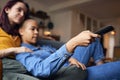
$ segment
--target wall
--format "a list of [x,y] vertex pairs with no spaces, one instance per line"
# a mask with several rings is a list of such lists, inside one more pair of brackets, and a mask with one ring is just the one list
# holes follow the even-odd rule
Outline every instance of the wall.
[[47,7],[42,4],[38,2],[37,1],[37,0],[36,1],[32,0],[24,0],[29,4],[30,8],[34,8],[36,10],[34,11],[42,10],[46,12],[48,9]]
[[[82,26],[84,26],[80,23],[79,22],[78,15],[75,14],[79,13],[73,10],[61,10],[59,11],[55,11],[57,12],[48,13],[51,15],[52,21],[53,21],[55,26],[54,27],[53,33],[56,34],[60,35],[61,37],[61,41],[64,41],[65,42],[69,40],[69,39],[77,34],[83,30],[84,30]],[[114,19],[108,20],[110,19],[106,20],[100,20],[107,25],[112,25],[114,26],[116,30],[115,41],[115,46],[120,46],[120,18],[116,19]],[[32,1],[28,0],[24,0],[29,3],[31,9],[33,6],[36,11],[39,10],[48,11],[48,8],[42,4],[38,3],[37,1],[31,0]],[[9,0],[0,0],[0,7],[1,7]],[[39,8],[38,6],[39,4]]]
[[109,33],[105,35],[104,36],[104,46],[107,50],[106,55],[107,53],[106,57],[108,57],[113,58],[114,56],[114,47],[116,47],[120,46],[120,18],[114,18],[116,19],[103,20],[104,24],[107,25],[112,25],[115,29],[115,35],[112,35]]
[[50,15],[52,19],[53,23],[54,21],[55,26],[54,27],[53,34],[57,34],[61,36],[61,39],[59,39],[63,42],[66,42],[67,41],[73,37],[78,34],[82,31],[85,30],[85,26],[84,28],[83,25],[80,20],[80,15],[79,14],[80,12],[76,10],[71,9],[69,10],[62,10],[50,13],[52,15]]
[[84,28],[83,24],[80,19],[80,12],[78,10],[74,9],[72,11],[72,20],[71,25],[72,23],[71,30],[71,37],[72,37],[78,34],[82,31],[85,30],[85,26]]
[[0,0],[0,4],[1,10],[2,8],[8,0]]
[[[35,11],[40,10],[47,11],[49,9],[47,7],[42,4],[37,2],[38,1],[30,0],[25,0],[25,3],[26,1],[29,5],[31,10],[32,7],[33,9],[34,7]],[[8,0],[0,0],[0,7],[3,7]],[[38,5],[39,5],[39,6],[38,7]]]
[[65,11],[59,11],[50,13],[51,18],[54,23],[54,25],[53,34],[60,35],[60,40],[64,42],[68,41],[70,39],[71,35],[71,21],[72,17],[71,19],[72,12],[69,10]]
[[114,18],[116,19],[108,20],[103,20],[105,25],[113,25],[113,26],[115,29],[116,34],[115,35],[115,46],[120,46],[120,18]]

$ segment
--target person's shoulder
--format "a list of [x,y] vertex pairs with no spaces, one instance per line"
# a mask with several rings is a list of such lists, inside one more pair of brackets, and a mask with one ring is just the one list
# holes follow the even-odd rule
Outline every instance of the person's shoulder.
[[0,28],[0,32],[2,32],[3,31],[1,27]]
[[26,47],[32,50],[36,49],[36,46],[35,46],[31,44],[21,43],[22,48],[23,47]]
[[0,34],[3,35],[1,34],[5,35],[8,35],[0,26]]

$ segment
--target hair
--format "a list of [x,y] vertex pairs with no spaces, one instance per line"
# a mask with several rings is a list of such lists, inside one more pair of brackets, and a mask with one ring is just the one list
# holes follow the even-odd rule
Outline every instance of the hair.
[[29,18],[29,10],[30,12],[28,4],[22,0],[9,0],[3,8],[0,14],[0,26],[3,30],[9,34],[14,35],[18,35],[18,32],[19,24],[17,24],[13,27],[10,27],[10,23],[8,19],[7,13],[5,11],[6,8],[12,8],[17,2],[21,2],[24,3],[27,9],[27,12],[25,16],[25,19]]

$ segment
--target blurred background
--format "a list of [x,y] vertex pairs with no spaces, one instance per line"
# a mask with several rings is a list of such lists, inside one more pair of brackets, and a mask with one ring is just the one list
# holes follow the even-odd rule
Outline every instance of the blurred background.
[[[29,4],[30,8],[30,13],[31,17],[35,19],[39,22],[40,28],[40,36],[45,36],[55,40],[65,42],[69,40],[71,38],[79,33],[84,30],[89,30],[94,32],[105,26],[111,25],[116,29],[113,31],[109,32],[106,34],[102,36],[101,41],[102,45],[103,45],[106,57],[106,58],[110,58],[116,60],[120,59],[120,0],[23,0],[25,1]],[[8,0],[0,0],[0,11],[4,5]]]

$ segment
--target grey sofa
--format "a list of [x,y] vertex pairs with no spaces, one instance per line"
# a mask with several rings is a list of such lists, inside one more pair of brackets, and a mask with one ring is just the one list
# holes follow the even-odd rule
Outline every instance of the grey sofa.
[[[18,61],[14,60],[6,59],[6,61],[3,57],[3,59],[0,59],[0,80],[20,80],[18,79],[23,80],[40,80],[38,79],[26,74],[25,75],[23,70],[23,72],[19,71],[22,70],[18,68],[23,68],[22,64],[21,66],[20,63]],[[41,40],[38,40],[37,44],[44,45],[50,45],[58,49],[60,47],[65,43],[57,41],[43,39],[39,39]],[[12,64],[10,63],[9,62],[9,61],[13,63]],[[10,67],[11,70],[9,70],[9,67]],[[19,73],[14,72],[17,71]],[[7,66],[8,64],[9,66]],[[15,68],[15,71],[14,70]]]
[[41,45],[51,45],[53,47],[57,48],[57,49],[61,47],[64,43],[65,42],[56,41],[52,40],[40,39],[40,41],[39,39],[37,43]]

